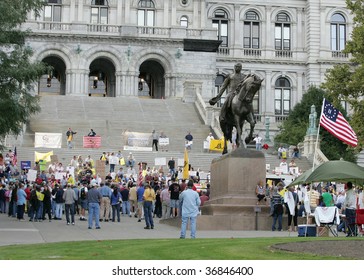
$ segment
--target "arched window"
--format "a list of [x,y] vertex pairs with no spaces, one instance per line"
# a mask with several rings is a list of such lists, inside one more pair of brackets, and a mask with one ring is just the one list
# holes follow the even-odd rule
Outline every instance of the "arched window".
[[334,51],[341,51],[345,48],[346,40],[346,21],[343,15],[339,13],[335,13],[331,18],[331,31],[330,29],[331,35],[331,50]]
[[217,9],[214,13],[212,21],[212,26],[217,29],[217,39],[222,41],[221,45],[219,46],[224,47],[228,47],[228,17],[227,13],[223,10],[221,9]]
[[259,36],[260,32],[260,26],[259,17],[257,13],[253,11],[248,11],[245,15],[244,23],[243,38],[243,42],[244,48],[250,48],[259,49],[260,47],[260,40]]
[[59,22],[61,22],[61,18],[62,2],[61,0],[48,0],[45,5],[44,8],[44,21]]
[[291,84],[289,80],[286,78],[282,77],[278,79],[277,80],[275,84],[275,114],[278,115],[288,115],[290,112],[290,103],[291,95]]
[[187,16],[182,16],[180,19],[180,26],[182,27],[186,27],[187,29],[188,25],[188,20]]
[[291,21],[289,16],[285,13],[280,13],[276,16],[275,31],[275,49],[278,50],[291,50]]
[[91,7],[91,23],[94,24],[108,24],[108,1],[106,0],[92,0]]
[[138,4],[138,26],[154,26],[154,24],[155,18],[154,20],[155,12],[155,5],[153,1],[149,0],[140,0]]

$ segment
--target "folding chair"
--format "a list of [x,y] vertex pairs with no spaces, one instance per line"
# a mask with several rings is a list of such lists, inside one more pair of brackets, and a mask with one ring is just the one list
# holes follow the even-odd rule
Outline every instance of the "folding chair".
[[331,207],[317,207],[314,214],[315,215],[315,219],[317,226],[325,227],[326,228],[331,232],[333,236],[338,237],[337,226],[340,222],[338,208],[335,206]]

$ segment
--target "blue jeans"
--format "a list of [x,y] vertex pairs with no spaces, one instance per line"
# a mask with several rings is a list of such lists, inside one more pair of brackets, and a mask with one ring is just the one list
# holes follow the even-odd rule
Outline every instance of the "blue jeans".
[[261,150],[262,148],[262,144],[260,143],[256,143],[256,150]]
[[154,228],[153,215],[153,205],[152,201],[145,201],[143,206],[145,219],[147,228],[148,227],[153,226]]
[[1,213],[5,213],[5,209],[6,209],[5,205],[6,205],[5,201],[1,200],[0,201],[0,211]]
[[64,203],[56,203],[56,209],[55,216],[57,219],[61,219],[62,218],[63,204]]
[[119,203],[112,205],[112,220],[114,223],[115,219],[115,216],[117,216],[117,221],[120,222],[120,203]]
[[276,229],[276,223],[278,219],[278,230],[281,231],[282,229],[282,215],[280,215],[274,214],[273,217],[272,231],[275,231]]
[[191,238],[196,238],[196,224],[197,216],[192,217],[182,216],[181,232],[180,236],[181,238],[185,238],[186,234],[187,224],[188,224],[188,220],[190,220],[191,236]]
[[99,221],[100,217],[100,207],[99,203],[89,203],[88,208],[89,208],[88,225],[88,226],[92,228],[93,220],[94,217],[95,219],[95,224],[96,228],[100,227]]
[[123,214],[130,215],[130,202],[128,201],[122,201],[122,210]]

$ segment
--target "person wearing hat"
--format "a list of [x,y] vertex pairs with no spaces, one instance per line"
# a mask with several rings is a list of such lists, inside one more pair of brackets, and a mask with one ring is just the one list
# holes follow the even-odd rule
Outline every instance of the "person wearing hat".
[[208,136],[207,136],[205,141],[206,141],[207,144],[206,147],[209,153],[210,149],[210,144],[211,140],[214,140],[214,137],[211,132],[210,132]]
[[187,189],[181,193],[180,197],[180,201],[182,204],[182,220],[180,238],[184,239],[186,235],[186,230],[188,222],[188,220],[190,221],[191,237],[192,238],[196,238],[196,224],[197,216],[199,213],[199,207],[201,203],[201,201],[197,192],[192,190],[193,186],[193,181],[189,180],[187,184]]
[[93,219],[95,219],[95,223],[96,229],[100,229],[99,216],[100,218],[100,205],[102,197],[101,193],[100,193],[96,187],[97,186],[96,182],[91,184],[91,189],[88,190],[87,195],[88,207],[89,211],[88,220],[88,229],[92,229],[93,221]]

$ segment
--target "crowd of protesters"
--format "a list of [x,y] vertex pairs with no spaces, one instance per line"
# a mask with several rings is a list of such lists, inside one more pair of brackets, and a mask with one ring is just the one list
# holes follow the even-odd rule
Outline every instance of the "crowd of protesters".
[[[121,222],[121,216],[130,217],[135,217],[137,222],[146,221],[145,229],[154,229],[154,218],[166,219],[181,216],[182,205],[179,204],[179,196],[186,189],[188,180],[200,188],[192,187],[201,197],[202,204],[209,199],[209,187],[208,180],[201,183],[198,172],[186,180],[180,179],[182,172],[177,168],[170,169],[171,161],[166,168],[170,171],[165,173],[163,167],[155,168],[143,166],[142,171],[135,163],[135,159],[131,152],[125,160],[120,151],[116,153],[104,153],[97,159],[105,161],[106,176],[103,177],[96,173],[95,160],[88,156],[84,159],[80,156],[73,156],[69,164],[65,166],[60,162],[51,163],[43,170],[37,162],[33,168],[37,173],[35,180],[28,180],[28,170],[24,170],[20,173],[12,173],[8,176],[2,175],[0,179],[0,213],[7,213],[9,217],[13,217],[21,221],[39,222],[57,220],[65,220],[65,225],[75,225],[76,217],[81,221],[88,221],[88,228],[101,229],[100,222]],[[115,166],[110,167],[111,157],[117,157],[120,165],[122,159],[124,164],[116,171]]]

